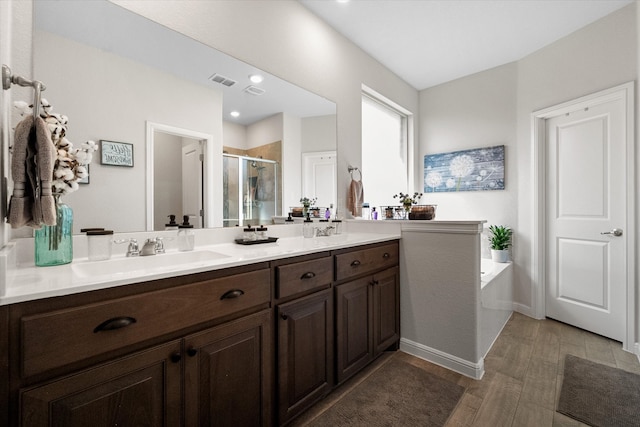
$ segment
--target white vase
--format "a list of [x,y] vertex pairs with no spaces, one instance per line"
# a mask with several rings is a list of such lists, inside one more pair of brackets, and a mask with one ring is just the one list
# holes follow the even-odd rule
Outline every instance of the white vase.
[[501,263],[505,263],[509,262],[509,250],[497,250],[491,249],[491,256],[493,261],[496,262]]

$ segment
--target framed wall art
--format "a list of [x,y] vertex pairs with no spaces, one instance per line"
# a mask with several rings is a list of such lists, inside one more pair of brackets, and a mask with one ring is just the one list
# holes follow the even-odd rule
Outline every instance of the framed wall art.
[[133,144],[130,143],[100,140],[101,164],[106,165],[118,166],[133,167],[134,163],[133,150]]
[[78,184],[89,184],[90,182],[90,164],[85,164],[87,165],[82,165],[86,168],[87,172],[87,176],[83,178],[78,180]]
[[428,155],[424,156],[424,193],[471,191],[504,190],[505,186],[505,145]]

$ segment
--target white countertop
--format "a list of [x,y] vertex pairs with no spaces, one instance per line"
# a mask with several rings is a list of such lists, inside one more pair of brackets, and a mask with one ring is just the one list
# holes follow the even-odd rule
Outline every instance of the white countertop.
[[[4,295],[0,297],[0,305],[5,305],[44,298],[61,296],[130,284],[140,282],[209,271],[331,250],[398,239],[402,236],[397,230],[383,230],[386,232],[354,232],[331,236],[306,239],[301,236],[284,237],[273,243],[250,245],[241,245],[233,243],[222,243],[197,245],[194,252],[211,251],[225,256],[209,259],[206,252],[197,255],[192,262],[172,265],[172,257],[181,254],[174,248],[169,248],[166,253],[143,258],[156,258],[152,268],[123,272],[115,268],[99,268],[95,271],[102,270],[106,273],[88,274],[84,265],[101,263],[105,266],[111,263],[121,267],[134,258],[126,258],[121,252],[106,261],[90,261],[86,258],[74,258],[73,262],[65,265],[49,267],[36,267],[32,264],[9,268],[5,267],[5,284]],[[162,256],[166,260],[166,264],[159,262]]]

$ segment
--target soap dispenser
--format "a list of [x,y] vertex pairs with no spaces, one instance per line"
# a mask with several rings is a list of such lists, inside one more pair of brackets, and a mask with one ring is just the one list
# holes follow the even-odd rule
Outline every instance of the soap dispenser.
[[184,215],[182,224],[178,225],[178,247],[179,251],[190,251],[194,249],[195,241],[195,234],[193,229],[193,225],[189,224],[189,215]]
[[172,215],[168,215],[168,216],[170,219],[169,223],[165,224],[165,230],[169,231],[172,230],[178,230],[179,228],[179,224],[175,221],[176,215],[170,214]]
[[310,238],[314,237],[315,231],[313,224],[313,220],[311,220],[309,215],[307,212],[307,216],[303,223],[303,236],[306,238]]

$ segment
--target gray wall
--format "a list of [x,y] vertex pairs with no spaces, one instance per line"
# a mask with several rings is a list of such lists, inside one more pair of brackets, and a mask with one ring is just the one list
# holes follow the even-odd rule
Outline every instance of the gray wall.
[[[420,92],[420,142],[419,155],[421,162],[424,154],[502,144],[506,144],[506,190],[493,192],[428,194],[427,200],[438,205],[438,218],[471,218],[486,219],[489,224],[503,224],[512,226],[515,230],[513,254],[515,263],[515,298],[519,311],[531,315],[538,284],[532,283],[533,265],[532,253],[533,229],[533,211],[539,208],[534,204],[533,185],[533,150],[531,132],[531,114],[535,111],[630,81],[638,79],[638,46],[637,25],[639,12],[636,4],[632,4],[516,62],[452,81]],[[420,185],[423,175],[422,164],[415,179]],[[636,170],[640,170],[637,159]]]
[[118,4],[273,74],[337,103],[338,181],[338,204],[342,212],[346,212],[346,192],[350,178],[347,165],[361,166],[361,95],[362,83],[412,112],[418,114],[418,95],[417,91],[295,1],[234,1],[190,2],[186,9],[183,2],[111,0]]

